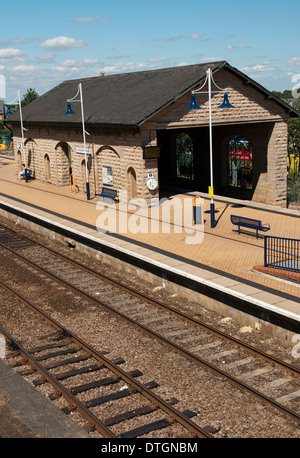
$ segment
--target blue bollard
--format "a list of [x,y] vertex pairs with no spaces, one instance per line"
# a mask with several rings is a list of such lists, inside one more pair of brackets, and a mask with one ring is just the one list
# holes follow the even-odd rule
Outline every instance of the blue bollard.
[[213,200],[211,200],[210,208],[211,218],[211,228],[214,228],[215,226],[215,208]]
[[87,196],[87,200],[90,200],[90,190],[89,183],[87,180],[86,185],[86,190]]
[[[203,211],[202,204],[200,196],[195,196],[193,202],[193,223],[196,224],[203,224]],[[201,203],[197,207],[196,203],[196,199],[199,198]]]

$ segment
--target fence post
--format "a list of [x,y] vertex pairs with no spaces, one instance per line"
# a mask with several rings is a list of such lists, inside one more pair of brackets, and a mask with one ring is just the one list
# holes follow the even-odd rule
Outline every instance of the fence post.
[[267,267],[267,236],[264,236],[264,267]]

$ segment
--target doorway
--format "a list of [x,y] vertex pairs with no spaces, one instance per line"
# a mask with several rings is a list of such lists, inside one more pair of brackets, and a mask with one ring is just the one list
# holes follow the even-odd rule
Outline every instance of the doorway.
[[50,159],[47,153],[44,157],[44,167],[45,181],[51,183],[51,174]]
[[61,142],[57,144],[55,149],[56,153],[58,169],[58,185],[63,186],[69,185],[70,177],[72,162],[72,152],[71,148],[69,144],[65,142]]
[[131,167],[127,170],[127,188],[128,200],[134,199],[137,195],[137,183],[136,174],[135,170]]
[[160,147],[160,158],[158,163],[159,173],[159,183],[160,189],[169,188],[181,190],[194,190],[207,192],[209,181],[209,154],[208,131],[207,127],[200,128],[180,129],[157,131],[158,144]]

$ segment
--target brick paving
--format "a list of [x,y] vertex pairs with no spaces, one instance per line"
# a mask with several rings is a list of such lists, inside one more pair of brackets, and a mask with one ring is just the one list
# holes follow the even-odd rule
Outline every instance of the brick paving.
[[[299,297],[299,287],[280,281],[275,278],[265,276],[253,271],[253,266],[260,266],[264,264],[263,235],[256,239],[254,230],[245,231],[238,234],[237,227],[233,226],[230,220],[230,214],[236,214],[260,220],[264,223],[270,223],[271,229],[267,234],[281,237],[300,238],[300,211],[281,209],[245,201],[215,197],[216,227],[212,229],[210,225],[210,199],[204,199],[204,235],[202,243],[187,245],[186,238],[192,236],[183,229],[180,233],[175,233],[175,226],[172,219],[169,233],[144,233],[140,231],[134,234],[129,231],[120,235],[134,242],[142,243],[173,254],[201,264],[257,283]],[[0,196],[10,196],[64,216],[84,222],[94,227],[102,211],[96,206],[99,199],[93,198],[88,202],[84,193],[71,193],[69,187],[58,187],[53,185],[32,180],[27,183],[24,181],[18,182],[15,165],[12,159],[0,158]],[[189,194],[170,195],[170,203],[175,198],[177,202],[188,198],[193,199],[193,195]],[[178,230],[182,224],[179,217],[176,221]],[[163,204],[160,209],[160,217],[162,214]],[[192,231],[197,226],[191,226]],[[136,213],[133,208],[132,214]]]

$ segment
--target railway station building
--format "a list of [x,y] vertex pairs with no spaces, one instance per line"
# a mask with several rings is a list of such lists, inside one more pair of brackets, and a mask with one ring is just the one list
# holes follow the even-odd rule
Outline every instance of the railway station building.
[[[224,93],[212,88],[211,112],[212,118],[213,182],[215,195],[229,196],[282,207],[287,206],[287,123],[290,117],[299,116],[295,110],[252,79],[224,61],[210,63],[65,81],[52,89],[22,109],[24,139],[22,137],[19,111],[6,120],[13,125],[14,139],[14,153],[19,169],[25,161],[35,179],[58,186],[67,186],[70,182],[70,173],[73,173],[75,184],[79,191],[85,192],[87,176],[92,197],[100,193],[103,187],[126,192],[128,200],[142,198],[149,202],[160,198],[160,190],[168,189],[175,191],[187,190],[207,193],[210,183],[209,100],[205,89],[197,95],[197,103],[201,109],[187,109],[191,101],[191,92],[200,88],[205,81],[207,70],[211,70],[215,87],[226,89],[232,108],[221,109]],[[67,102],[77,94],[80,84],[82,89],[82,99],[71,102],[71,114],[66,114]],[[85,114],[83,126],[81,108]]]

